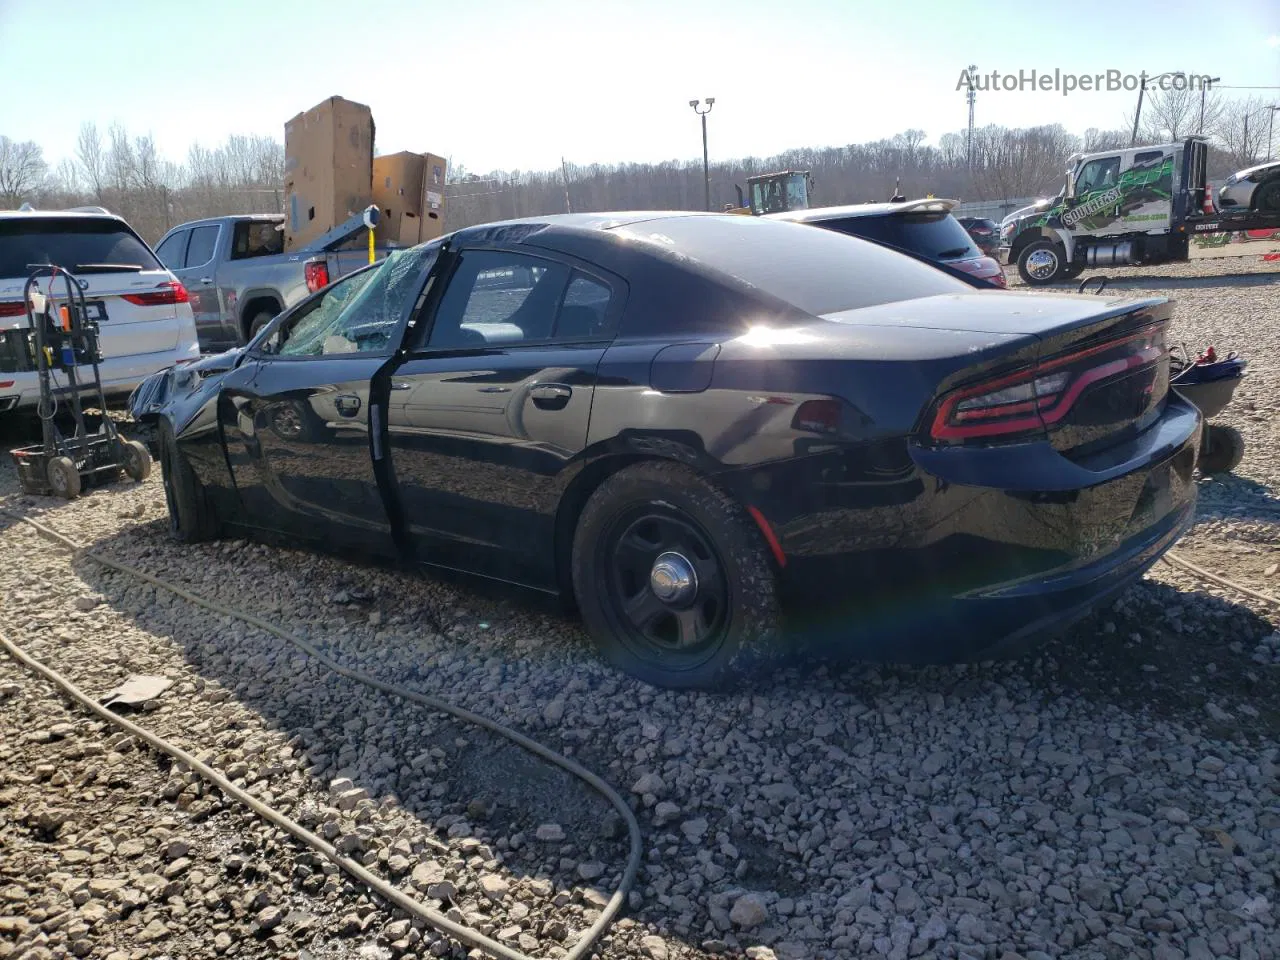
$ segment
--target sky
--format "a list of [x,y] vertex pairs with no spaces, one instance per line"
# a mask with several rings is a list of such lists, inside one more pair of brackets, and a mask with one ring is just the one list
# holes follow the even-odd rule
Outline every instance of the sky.
[[[923,129],[930,144],[968,122],[964,93],[956,89],[965,66],[973,62],[981,73],[1155,74],[1179,70],[1221,78],[1220,85],[1226,95],[1257,94],[1280,104],[1280,1],[1228,0],[1211,5],[1185,0],[1077,0],[1059,5],[849,0],[471,0],[218,0],[0,0],[0,135],[40,143],[51,166],[72,155],[80,122],[121,123],[133,134],[152,133],[165,157],[181,163],[193,141],[215,146],[232,133],[282,136],[287,119],[334,94],[372,107],[378,154],[407,150],[440,154],[474,172],[550,169],[564,157],[576,165],[700,158],[701,132],[690,99],[716,98],[707,122],[711,157],[767,156],[791,148],[842,145],[888,137],[907,128]],[[1120,128],[1136,92],[999,90],[977,94],[976,123],[1021,126],[1060,122],[1073,131]]]

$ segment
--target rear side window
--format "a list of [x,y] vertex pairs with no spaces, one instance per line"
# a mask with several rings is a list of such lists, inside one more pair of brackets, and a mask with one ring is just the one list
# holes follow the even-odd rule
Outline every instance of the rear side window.
[[283,232],[277,229],[279,223],[275,221],[242,221],[235,224],[232,244],[231,259],[242,259],[279,254],[283,252]]
[[850,217],[842,220],[815,222],[811,224],[913,252],[931,259],[944,261],[977,257],[982,255],[964,228],[952,215],[944,213],[912,213],[883,216]]
[[[616,229],[618,234],[646,241],[733,277],[814,316],[873,305],[941,294],[972,292],[971,286],[911,257],[836,232],[811,225],[743,216],[693,216],[652,220]],[[971,244],[960,225],[951,219],[951,225]]]
[[82,218],[16,218],[0,219],[0,277],[15,278],[28,276],[30,265],[55,265],[74,272],[84,272],[89,265],[104,265],[149,270],[160,269],[160,263],[147,247],[129,228],[114,220]]

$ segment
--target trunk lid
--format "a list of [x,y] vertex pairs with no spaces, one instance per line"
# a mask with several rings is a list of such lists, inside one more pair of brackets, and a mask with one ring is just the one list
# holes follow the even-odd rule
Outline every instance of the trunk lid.
[[[1163,342],[1173,303],[1164,297],[1132,299],[994,292],[942,296],[882,305],[830,315],[823,319],[852,326],[897,327],[916,336],[944,329],[1034,340],[1034,350],[1013,350],[1014,340],[1004,342],[1004,363],[978,358],[940,384],[937,402],[925,428],[936,442],[996,443],[1041,436],[1068,457],[1082,457],[1141,432],[1161,414],[1169,390],[1169,358]],[[960,428],[938,430],[940,424]]]

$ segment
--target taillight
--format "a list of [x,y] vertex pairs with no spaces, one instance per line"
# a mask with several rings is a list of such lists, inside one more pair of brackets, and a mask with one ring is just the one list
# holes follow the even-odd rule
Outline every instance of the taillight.
[[133,304],[141,306],[149,306],[172,305],[180,303],[188,303],[190,299],[188,292],[182,284],[176,281],[169,281],[162,284],[155,290],[142,293],[133,293],[121,295],[123,299]]
[[1166,353],[1165,328],[1162,322],[1121,338],[1044,361],[1032,368],[959,389],[946,396],[937,408],[930,431],[933,440],[949,442],[977,439],[1010,439],[1042,431],[1063,419],[1086,388],[1159,360]]
[[310,261],[305,264],[304,271],[305,282],[310,292],[315,292],[327,286],[330,282],[328,273],[327,264],[323,261]]
[[977,278],[986,280],[996,286],[1007,287],[1007,281],[1002,267],[998,261],[991,257],[984,256],[960,260],[948,261],[949,265],[961,270]]
[[26,309],[23,301],[16,301],[18,302],[0,303],[0,318],[26,316]]

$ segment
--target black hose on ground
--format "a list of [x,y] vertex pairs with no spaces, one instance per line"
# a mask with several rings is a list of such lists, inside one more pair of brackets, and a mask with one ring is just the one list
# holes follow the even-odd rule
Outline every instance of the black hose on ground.
[[[233,617],[291,643],[338,674],[369,687],[451,715],[502,736],[586,782],[616,809],[627,825],[630,841],[629,855],[621,883],[595,921],[564,956],[564,960],[582,960],[616,918],[637,875],[642,855],[640,826],[632,810],[612,786],[580,764],[506,726],[448,702],[391,684],[365,673],[345,667],[301,637],[256,616],[202,596],[132,566],[94,552],[36,520],[0,508],[0,513],[32,527],[41,535],[106,568],[132,576],[221,615]],[[189,768],[227,795],[335,864],[391,904],[465,944],[503,960],[534,960],[529,956],[456,922],[411,898],[337,850],[318,835],[234,785],[226,777],[173,744],[107,709],[55,670],[37,660],[1,633],[0,645],[8,654],[43,676],[88,711],[134,735]]]

